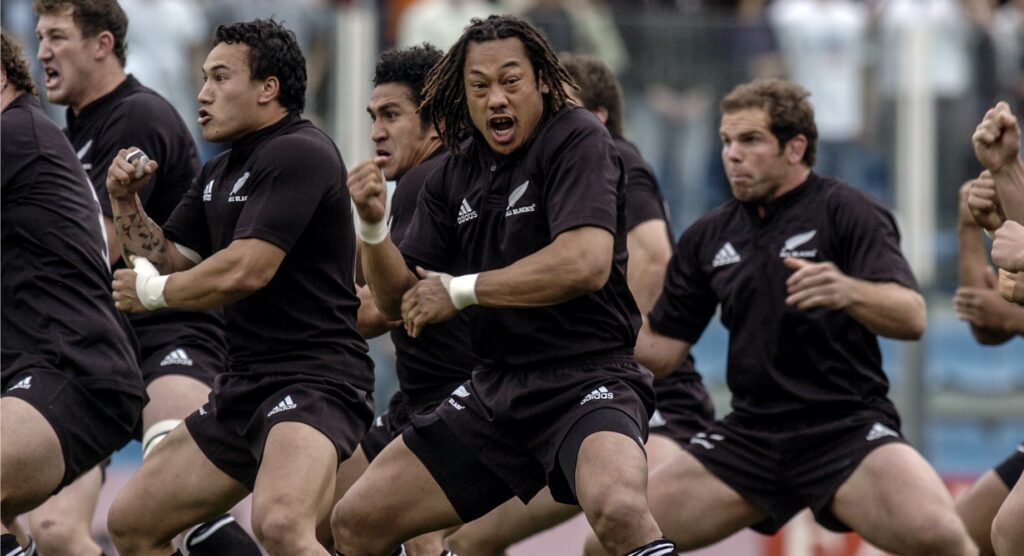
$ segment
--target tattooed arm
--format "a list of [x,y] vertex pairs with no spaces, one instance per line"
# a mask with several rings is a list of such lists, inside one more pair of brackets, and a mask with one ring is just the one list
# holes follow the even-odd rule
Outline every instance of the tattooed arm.
[[107,187],[111,202],[114,228],[124,259],[129,262],[132,256],[145,257],[163,274],[189,269],[198,262],[189,258],[164,237],[162,229],[145,213],[137,193],[149,180],[158,167],[156,161],[149,161],[143,168],[142,177],[134,178],[136,168],[126,160],[126,155],[132,149],[122,149],[113,160],[107,174]]

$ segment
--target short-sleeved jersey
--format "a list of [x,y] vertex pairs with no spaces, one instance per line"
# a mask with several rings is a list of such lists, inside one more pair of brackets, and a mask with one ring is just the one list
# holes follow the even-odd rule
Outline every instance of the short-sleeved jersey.
[[600,290],[552,306],[516,309],[475,306],[466,309],[471,325],[473,350],[487,366],[537,366],[595,355],[633,350],[640,315],[626,284],[625,179],[621,159],[608,132],[593,114],[582,108],[568,107],[547,118],[524,145],[499,161],[479,133],[467,141],[465,156],[452,156],[426,180],[413,221],[400,247],[406,258],[425,268],[448,268],[455,275],[501,269],[550,245],[559,234],[580,227],[598,227],[614,234],[614,260],[608,281]]
[[1,115],[2,184],[0,224],[2,232],[0,289],[2,293],[0,343],[2,347],[2,370],[3,376],[40,366],[68,373],[87,388],[110,389],[145,396],[136,360],[137,356],[125,317],[114,306],[110,290],[111,276],[107,263],[99,205],[70,144],[59,128],[47,117],[34,97],[24,94],[16,98]]
[[[454,390],[453,383],[457,385],[465,380],[479,363],[471,349],[469,322],[465,312],[460,312],[453,320],[425,327],[418,338],[411,338],[402,326],[390,332],[396,353],[396,373],[400,388],[412,400],[426,399],[433,400]],[[449,155],[443,147],[436,150],[427,160],[406,172],[399,180],[392,198],[389,224],[391,240],[400,246],[415,212],[418,196],[428,176],[445,164]],[[439,268],[428,270],[444,271],[448,269]]]
[[[652,169],[643,159],[635,145],[621,137],[615,137],[614,141],[623,161],[627,177],[626,192],[626,210],[625,214],[627,234],[640,224],[652,220],[661,220],[665,222],[670,245],[672,241],[671,225],[661,191]],[[656,392],[660,383],[691,380],[700,380],[692,355],[688,355],[670,375],[655,381]]]
[[[163,97],[141,84],[133,76],[129,76],[112,91],[86,106],[76,115],[72,109],[67,110],[67,134],[96,191],[104,216],[113,217],[106,182],[107,171],[119,150],[133,146],[142,149],[151,160],[158,161],[158,170],[138,193],[147,215],[161,227],[191,185],[200,167],[194,141],[182,118]],[[170,337],[201,339],[224,346],[223,319],[218,311],[164,311],[128,315],[141,339]],[[125,268],[125,261],[118,261],[114,268]]]
[[664,290],[649,318],[658,333],[695,343],[721,303],[721,319],[730,333],[727,376],[736,415],[756,417],[837,414],[869,406],[893,413],[876,336],[846,312],[822,308],[802,310],[786,305],[786,280],[794,272],[782,264],[786,256],[817,262],[832,261],[840,271],[854,278],[874,282],[889,282],[917,290],[915,279],[899,248],[899,232],[891,214],[860,192],[844,184],[812,173],[806,182],[771,203],[762,219],[755,204],[732,200],[697,221],[682,236],[667,273]]
[[373,373],[365,342],[356,329],[356,316],[359,304],[354,285],[355,238],[349,194],[345,185],[346,171],[340,154],[328,135],[297,115],[289,115],[276,123],[244,137],[203,167],[197,180],[164,226],[165,237],[209,257],[239,239],[260,239],[287,252],[273,279],[261,290],[225,307],[232,371],[265,374],[300,372],[309,375],[324,375],[344,380],[362,389],[373,390]]

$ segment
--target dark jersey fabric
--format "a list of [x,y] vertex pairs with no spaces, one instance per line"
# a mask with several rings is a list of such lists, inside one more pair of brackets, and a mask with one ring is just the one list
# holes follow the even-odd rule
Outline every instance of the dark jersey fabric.
[[[626,227],[627,233],[642,223],[652,220],[665,220],[670,245],[672,241],[672,231],[663,197],[652,169],[643,159],[635,145],[621,137],[615,137],[615,144],[622,157],[627,177],[626,192]],[[655,392],[669,392],[675,389],[669,385],[682,381],[692,381],[701,379],[695,368],[695,361],[691,354],[668,376],[655,380]]]
[[115,309],[110,291],[111,275],[107,265],[98,202],[65,136],[45,115],[34,96],[20,95],[3,111],[0,171],[2,175],[2,216],[2,244],[0,248],[2,303],[0,312],[3,376],[40,366],[71,374],[83,387],[115,390],[145,396],[126,319]]
[[[396,328],[390,334],[396,350],[396,372],[400,388],[414,403],[419,400],[435,400],[439,402],[466,379],[479,362],[471,350],[469,322],[466,312],[460,312],[454,319],[426,327],[417,339],[410,338],[403,327]],[[398,182],[391,201],[390,232],[392,241],[397,245],[401,244],[415,212],[418,196],[428,176],[446,163],[448,157],[447,150],[441,147],[429,159],[409,170]],[[442,268],[431,269],[437,271],[448,271]]]
[[[200,168],[194,141],[181,117],[165,99],[130,75],[111,92],[86,106],[77,116],[70,107],[66,112],[67,124],[66,132],[96,191],[104,216],[113,217],[106,182],[108,168],[120,149],[134,146],[143,150],[150,159],[158,162],[158,170],[138,193],[146,214],[161,227],[191,185]],[[163,311],[128,315],[137,331],[144,350],[166,338],[204,339],[212,345],[224,346],[223,317],[219,311]],[[114,268],[125,268],[125,261],[118,261]]]
[[831,261],[845,274],[862,280],[895,283],[916,290],[916,282],[900,250],[897,225],[888,211],[846,184],[812,174],[805,183],[771,203],[762,219],[754,205],[731,200],[702,218],[683,234],[666,276],[665,289],[650,316],[654,330],[690,343],[696,342],[721,303],[721,319],[730,333],[727,380],[733,395],[733,406],[737,417],[805,416],[810,418],[840,414],[869,406],[894,415],[876,336],[845,312],[819,308],[804,311],[786,305],[786,279],[794,272],[783,265],[783,257],[796,257],[816,262]]
[[639,313],[626,284],[625,203],[625,179],[621,159],[606,129],[591,112],[570,106],[549,117],[523,146],[500,160],[493,155],[485,140],[478,135],[468,140],[466,156],[453,156],[427,179],[413,221],[400,247],[407,259],[428,269],[443,268],[456,275],[503,268],[548,246],[560,233],[584,226],[600,227],[614,234],[614,260],[607,284],[600,290],[553,306],[523,309],[468,307],[474,352],[488,365],[515,366],[546,364],[608,353],[632,351],[640,322]]
[[204,166],[198,179],[163,227],[167,238],[196,251],[205,258],[227,247],[235,239],[258,239],[275,245],[287,253],[274,277],[262,290],[225,307],[232,371],[262,374],[297,372],[340,379],[366,390],[373,390],[373,373],[365,342],[356,329],[356,314],[359,304],[354,285],[355,236],[348,192],[345,185],[346,171],[337,148],[325,133],[294,114],[243,138]]

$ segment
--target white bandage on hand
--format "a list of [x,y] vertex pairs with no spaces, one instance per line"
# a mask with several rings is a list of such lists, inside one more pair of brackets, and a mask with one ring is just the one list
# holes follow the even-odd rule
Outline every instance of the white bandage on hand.
[[153,310],[168,307],[163,294],[168,276],[161,276],[151,262],[142,257],[132,257],[131,261],[137,276],[135,285],[137,295],[142,306],[148,310]]
[[475,284],[479,274],[471,274],[454,277],[447,283],[442,282],[445,286],[451,300],[456,309],[461,310],[469,306],[479,304],[475,292]]

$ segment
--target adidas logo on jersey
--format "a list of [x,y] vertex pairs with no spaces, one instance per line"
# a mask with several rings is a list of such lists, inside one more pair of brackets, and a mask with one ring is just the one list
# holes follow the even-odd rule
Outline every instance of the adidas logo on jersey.
[[655,410],[651,416],[649,420],[649,428],[660,427],[664,426],[668,423],[660,411],[661,410]]
[[296,408],[297,406],[293,401],[290,395],[288,395],[280,402],[269,412],[268,411],[267,417],[270,417],[278,413]]
[[212,178],[204,187],[202,199],[204,202],[208,202],[212,200],[212,191],[214,182]]
[[580,405],[583,405],[592,400],[610,400],[614,398],[614,394],[605,387],[603,386],[594,390],[580,401]]
[[26,390],[31,388],[31,383],[32,377],[28,376],[9,388],[8,392],[12,391],[16,389],[26,389]]
[[898,433],[892,429],[880,423],[875,423],[870,430],[866,437],[865,437],[867,441],[874,441],[887,436],[899,437]]
[[741,261],[741,257],[731,244],[731,242],[726,242],[717,253],[713,259],[712,266],[716,268],[736,263]]
[[191,366],[193,365],[193,361],[188,356],[184,349],[179,348],[172,351],[161,361],[160,366],[178,365]]
[[458,215],[457,222],[460,225],[477,218],[478,214],[468,203],[468,201],[464,198],[461,203]]

